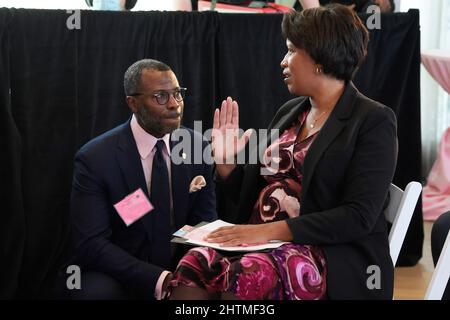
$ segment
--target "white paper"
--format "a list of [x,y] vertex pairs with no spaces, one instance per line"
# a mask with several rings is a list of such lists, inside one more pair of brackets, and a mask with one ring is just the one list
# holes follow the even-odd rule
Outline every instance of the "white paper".
[[224,226],[232,226],[233,224],[220,220],[215,221],[195,229],[192,231],[187,233],[182,237],[187,239],[186,243],[202,246],[209,247],[220,250],[229,251],[242,251],[247,252],[263,250],[268,249],[273,249],[279,247],[288,242],[282,242],[277,240],[273,240],[268,243],[264,244],[241,246],[221,246],[216,243],[207,242],[202,240],[204,235]]

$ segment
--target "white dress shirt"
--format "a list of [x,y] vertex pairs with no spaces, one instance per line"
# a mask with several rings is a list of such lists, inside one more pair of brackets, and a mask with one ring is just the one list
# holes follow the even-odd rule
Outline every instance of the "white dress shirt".
[[[143,170],[148,191],[151,195],[151,181],[153,160],[156,150],[155,146],[158,140],[163,140],[166,146],[163,155],[168,168],[170,193],[170,211],[173,216],[172,186],[171,183],[171,171],[170,148],[170,134],[167,134],[159,139],[146,132],[139,124],[134,114],[133,115],[130,124],[133,136],[135,140],[141,160]],[[162,290],[163,283],[166,277],[170,272],[166,270],[161,273],[161,274],[157,282],[155,290],[155,298],[159,300],[164,298],[165,294]]]

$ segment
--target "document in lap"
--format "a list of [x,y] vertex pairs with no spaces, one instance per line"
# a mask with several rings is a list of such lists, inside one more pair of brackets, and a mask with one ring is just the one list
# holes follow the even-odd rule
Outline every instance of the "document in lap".
[[199,246],[210,247],[218,250],[229,251],[249,251],[247,252],[271,249],[279,247],[288,242],[277,241],[279,240],[273,240],[267,243],[259,244],[246,245],[234,246],[221,246],[217,244],[204,241],[203,238],[209,233],[221,227],[226,226],[232,226],[233,224],[220,220],[215,221],[210,223],[194,226],[196,227],[189,226],[187,225],[177,231],[173,235],[176,237],[171,241],[174,242],[181,243]]

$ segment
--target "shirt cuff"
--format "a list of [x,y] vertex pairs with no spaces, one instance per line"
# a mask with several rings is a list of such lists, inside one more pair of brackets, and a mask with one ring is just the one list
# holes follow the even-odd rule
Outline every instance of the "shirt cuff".
[[162,291],[163,284],[166,277],[170,272],[168,271],[163,271],[160,275],[156,285],[155,292],[155,297],[157,300],[161,300],[164,299],[167,293]]

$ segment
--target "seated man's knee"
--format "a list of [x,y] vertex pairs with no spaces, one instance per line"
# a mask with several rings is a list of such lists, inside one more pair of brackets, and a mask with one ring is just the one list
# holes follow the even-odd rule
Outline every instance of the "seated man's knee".
[[118,300],[130,298],[127,295],[126,291],[118,281],[112,277],[106,274],[98,272],[90,271],[86,271],[81,274],[81,289],[76,289],[70,290],[70,295],[71,299],[76,300]]

